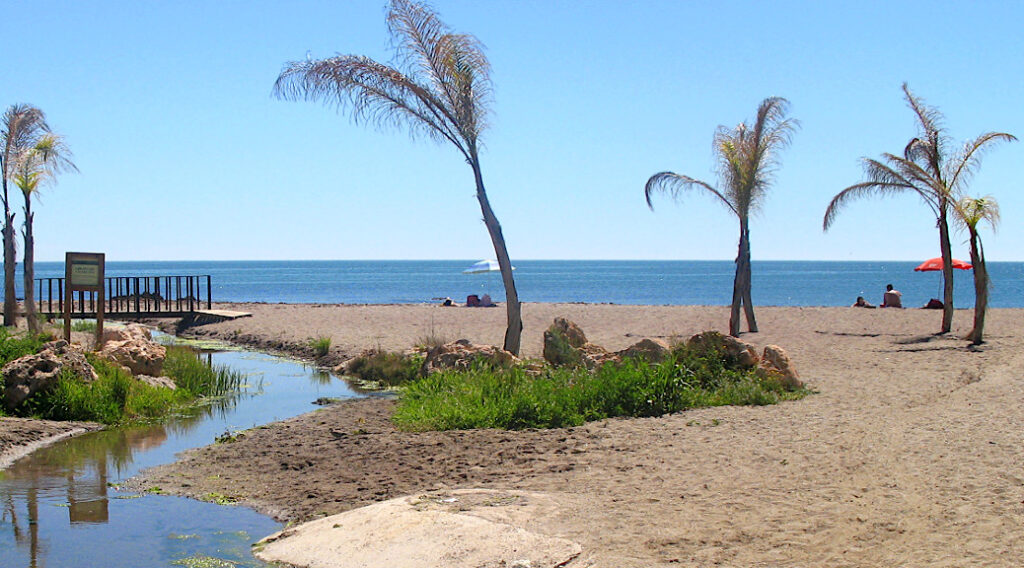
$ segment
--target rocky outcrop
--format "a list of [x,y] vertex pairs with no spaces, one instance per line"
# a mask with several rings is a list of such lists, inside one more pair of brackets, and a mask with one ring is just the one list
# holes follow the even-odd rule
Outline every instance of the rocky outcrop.
[[84,354],[80,349],[62,340],[46,343],[40,352],[11,361],[1,369],[4,380],[4,406],[11,411],[34,394],[52,388],[63,371],[69,371],[84,381],[91,382],[97,378],[96,372],[86,359]]
[[777,377],[786,389],[792,390],[803,388],[803,383],[800,379],[787,353],[781,347],[774,345],[769,345],[765,347],[759,364],[761,369]]
[[650,362],[657,362],[663,360],[671,350],[667,343],[659,339],[645,339],[617,352],[611,352],[600,346],[588,341],[582,329],[576,324],[564,318],[555,318],[554,322],[544,334],[544,359],[553,366],[581,366],[591,370],[607,362],[620,362],[625,357],[642,358]]
[[162,375],[163,364],[166,356],[166,348],[153,341],[149,332],[145,327],[138,324],[129,324],[124,328],[104,333],[105,343],[99,355],[104,358],[124,367],[130,371],[132,375],[145,375],[157,377]]
[[433,348],[428,351],[422,367],[423,374],[450,369],[467,369],[478,363],[496,367],[506,367],[516,363],[520,360],[509,352],[495,346],[472,344],[469,340],[461,339],[454,342],[447,343]]

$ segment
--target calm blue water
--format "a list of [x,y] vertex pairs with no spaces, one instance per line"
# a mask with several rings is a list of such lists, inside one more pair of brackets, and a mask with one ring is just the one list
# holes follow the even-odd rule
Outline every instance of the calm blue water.
[[[498,302],[504,297],[498,273],[467,275],[460,272],[479,259],[456,261],[205,261],[107,262],[107,276],[212,275],[214,301],[244,301],[296,303],[419,303],[445,296],[464,301],[466,295],[488,293]],[[658,305],[729,305],[735,265],[730,261],[574,261],[526,260],[514,262],[517,289],[522,302],[574,302]],[[931,298],[941,298],[941,274],[913,272],[916,262],[753,261],[753,298],[756,305],[803,306],[846,306],[860,296],[879,304],[886,284],[891,283],[904,294],[905,306],[922,306]],[[990,305],[994,307],[1024,307],[1024,263],[1016,262],[988,263],[992,282]],[[955,299],[957,308],[972,308],[974,301],[972,272],[955,270]],[[63,277],[63,262],[36,263],[36,277]]]

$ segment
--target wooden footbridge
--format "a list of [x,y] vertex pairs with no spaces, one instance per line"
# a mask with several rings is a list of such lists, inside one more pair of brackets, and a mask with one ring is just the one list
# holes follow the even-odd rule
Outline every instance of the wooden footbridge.
[[[211,320],[232,319],[250,314],[212,309],[212,279],[210,275],[174,275],[169,276],[117,276],[104,278],[104,301],[103,310],[106,318],[170,318],[196,316],[210,316]],[[65,278],[35,278],[37,312],[51,318],[59,318],[64,314]],[[77,291],[71,293],[71,314],[74,319],[96,318],[98,293]]]

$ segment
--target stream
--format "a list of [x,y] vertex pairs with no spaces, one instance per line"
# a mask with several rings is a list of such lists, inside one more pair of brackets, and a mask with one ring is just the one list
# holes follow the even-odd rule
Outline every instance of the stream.
[[316,410],[312,402],[321,397],[346,398],[361,396],[342,380],[286,359],[253,352],[229,351],[202,355],[214,364],[227,366],[246,374],[246,386],[241,395],[199,407],[160,423],[107,430],[74,437],[33,452],[0,472],[0,568],[86,568],[182,566],[195,568],[228,566],[267,567],[252,556],[250,548],[255,541],[283,528],[279,522],[244,507],[222,505],[165,495],[121,493],[116,486],[146,468],[171,462],[180,451],[211,444],[222,434],[239,431]]

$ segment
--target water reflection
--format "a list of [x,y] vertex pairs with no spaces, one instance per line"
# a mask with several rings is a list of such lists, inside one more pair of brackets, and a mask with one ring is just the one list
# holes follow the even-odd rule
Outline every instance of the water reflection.
[[216,400],[162,423],[107,430],[76,437],[42,449],[0,471],[0,567],[73,566],[165,566],[190,555],[201,554],[225,559],[242,566],[262,566],[249,553],[250,542],[280,528],[275,521],[246,509],[153,495],[139,496],[117,492],[117,483],[151,466],[172,461],[177,452],[212,443],[218,434],[252,427],[312,410],[312,402],[319,398],[343,398],[357,395],[343,381],[285,360],[251,353],[235,352],[202,355],[211,363],[225,365],[247,374],[249,386],[242,396]]

